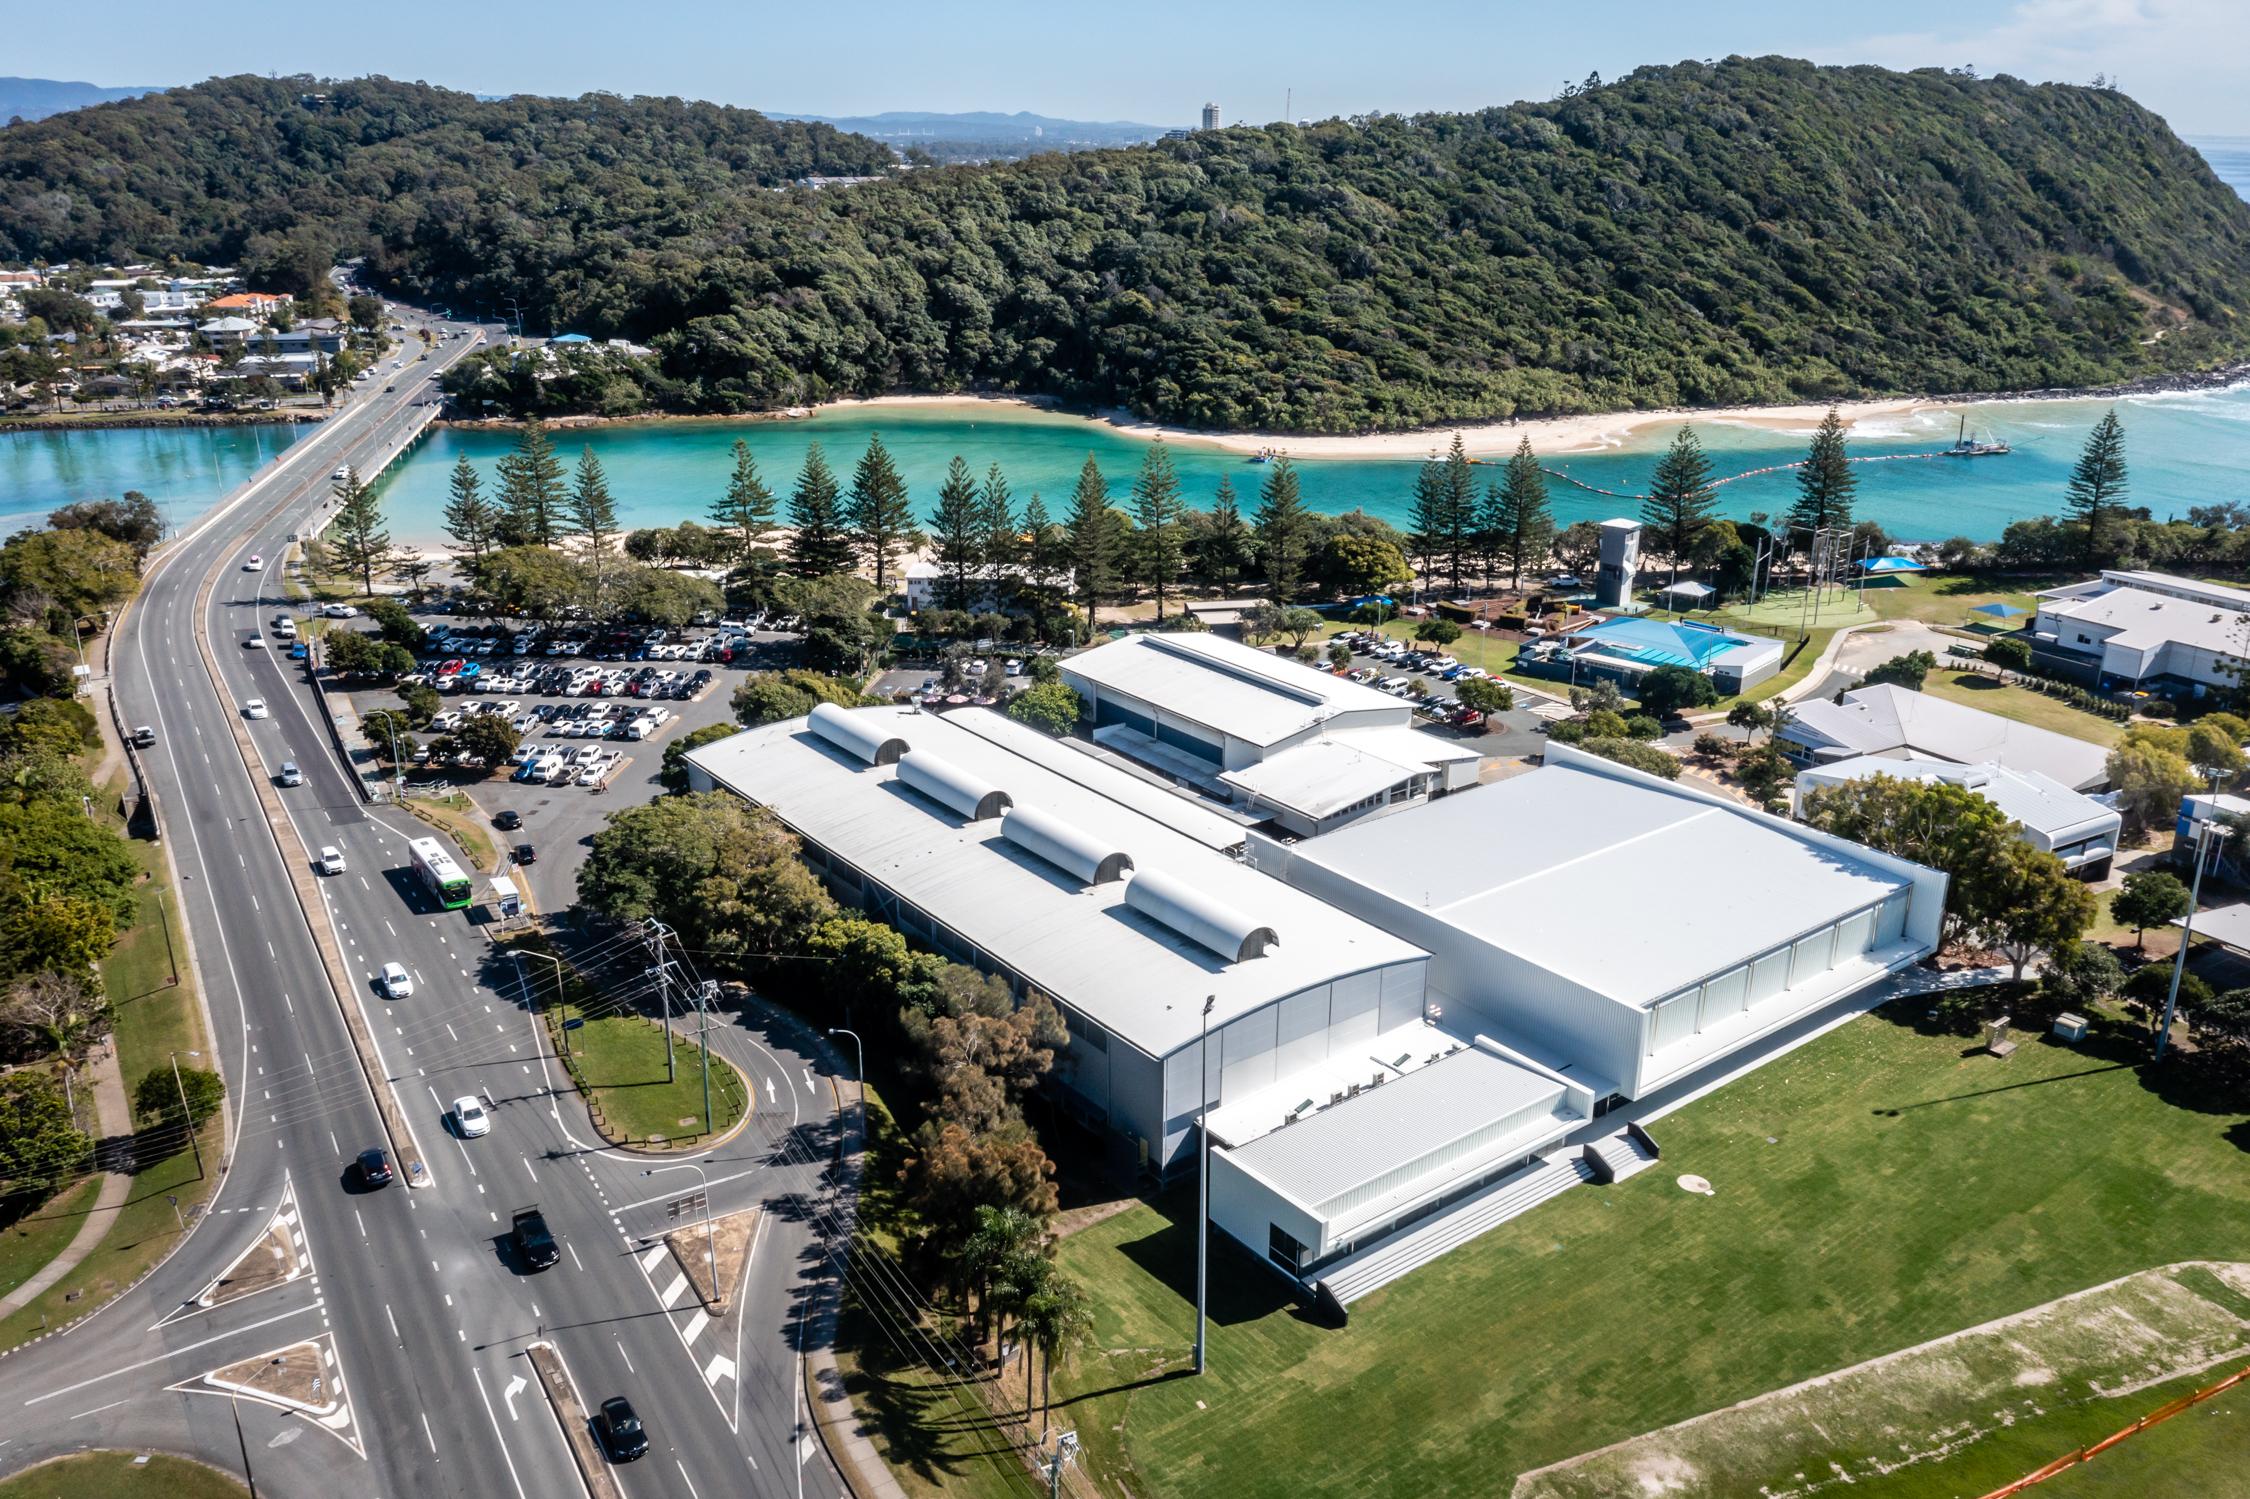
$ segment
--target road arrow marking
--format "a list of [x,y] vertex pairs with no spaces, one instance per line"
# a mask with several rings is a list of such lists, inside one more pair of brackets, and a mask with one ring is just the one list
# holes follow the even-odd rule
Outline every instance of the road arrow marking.
[[512,1421],[521,1419],[513,1406],[513,1402],[517,1395],[527,1388],[528,1382],[522,1375],[516,1375],[504,1389],[504,1400],[509,1410]]

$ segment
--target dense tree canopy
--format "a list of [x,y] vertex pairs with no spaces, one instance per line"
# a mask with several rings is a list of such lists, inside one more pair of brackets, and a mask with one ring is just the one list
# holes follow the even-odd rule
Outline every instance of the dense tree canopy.
[[528,324],[650,340],[662,355],[650,396],[682,410],[746,410],[905,387],[1038,391],[1204,427],[1341,432],[1543,412],[2077,385],[2216,362],[2250,345],[2236,309],[2250,304],[2250,211],[2159,118],[2112,89],[1732,58],[1643,69],[1557,99],[1474,112],[1230,129],[1142,147],[912,172],[844,191],[768,190],[805,173],[879,171],[887,153],[859,137],[671,99],[498,100],[390,82],[226,79],[19,126],[0,137],[0,256],[239,259],[252,277],[287,290],[328,254],[366,253],[370,275],[397,292],[463,308],[522,299]]

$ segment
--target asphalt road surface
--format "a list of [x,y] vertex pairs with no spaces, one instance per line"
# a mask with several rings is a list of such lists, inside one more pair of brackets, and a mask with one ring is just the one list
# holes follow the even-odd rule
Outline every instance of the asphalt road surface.
[[[278,573],[243,569],[251,553],[273,559],[327,499],[330,470],[395,446],[437,373],[480,341],[454,338],[384,374],[396,390],[363,395],[160,553],[112,648],[123,716],[158,732],[143,760],[160,801],[232,1117],[219,1189],[191,1237],[144,1283],[70,1331],[0,1358],[0,1470],[87,1447],[176,1450],[255,1477],[263,1494],[552,1496],[584,1489],[522,1350],[542,1338],[557,1346],[587,1404],[625,1392],[649,1424],[651,1451],[618,1473],[628,1495],[840,1494],[843,1486],[799,1422],[798,1345],[833,1293],[825,1249],[843,1211],[829,1168],[836,1126],[833,1068],[791,1022],[768,1014],[719,1026],[711,1039],[753,1082],[756,1116],[733,1140],[701,1156],[715,1211],[767,1207],[737,1311],[708,1323],[644,1239],[669,1227],[666,1204],[695,1185],[692,1171],[647,1177],[648,1161],[603,1149],[523,1004],[538,978],[496,961],[465,913],[434,909],[405,868],[409,819],[362,804],[320,721],[299,663],[241,643],[282,606]],[[246,724],[266,770],[294,759],[307,779],[279,795],[303,845],[341,847],[348,871],[320,881],[321,909],[356,975],[396,960],[418,976],[411,999],[335,993],[227,721],[249,697],[265,698],[273,716]],[[343,1408],[322,1421],[198,1386],[207,1370],[325,1335]],[[384,1130],[338,1009],[361,1005],[432,1177],[427,1188],[360,1191],[349,1163]],[[195,1298],[260,1239],[277,1216],[304,1241],[309,1274],[206,1311]],[[566,1249],[555,1269],[525,1275],[504,1249],[510,1208],[540,1203]],[[453,1139],[442,1117],[452,1098],[476,1092],[492,1100],[490,1135]],[[216,693],[194,642],[207,629],[224,686]],[[196,619],[198,590],[215,575],[204,619]]]

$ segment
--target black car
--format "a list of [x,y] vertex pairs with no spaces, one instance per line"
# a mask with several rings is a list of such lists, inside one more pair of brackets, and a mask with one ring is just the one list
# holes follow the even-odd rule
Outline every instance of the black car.
[[370,1188],[377,1188],[389,1185],[394,1179],[393,1169],[388,1159],[387,1152],[380,1148],[372,1148],[361,1151],[356,1160],[356,1168],[363,1186]]
[[517,845],[514,851],[515,862],[520,865],[527,865],[536,861],[536,851],[534,845],[530,843],[522,843]]
[[514,830],[522,826],[522,817],[515,809],[505,809],[494,815],[493,825],[500,830]]
[[593,1423],[612,1462],[631,1461],[644,1455],[650,1446],[643,1425],[626,1397],[618,1396],[603,1401]]

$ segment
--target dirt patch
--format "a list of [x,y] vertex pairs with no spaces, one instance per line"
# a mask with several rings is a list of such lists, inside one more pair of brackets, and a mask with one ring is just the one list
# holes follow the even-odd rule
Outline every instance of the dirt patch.
[[226,1272],[215,1280],[199,1299],[202,1306],[209,1307],[256,1294],[296,1279],[305,1270],[292,1227],[277,1220]]
[[2250,1353],[2250,1264],[2195,1262],[2146,1271],[2017,1314],[1826,1375],[1521,1476],[1513,1499],[1645,1499],[1649,1496],[1761,1494],[1767,1499],[1798,1499],[1948,1456],[2008,1424],[2077,1404],[2134,1394]]
[[292,1407],[316,1411],[334,1403],[334,1383],[324,1350],[318,1342],[308,1341],[211,1370],[205,1377],[206,1382],[219,1387],[261,1396]]
[[712,1219],[707,1236],[704,1224],[698,1221],[667,1233],[664,1239],[674,1259],[710,1315],[723,1315],[745,1272],[760,1212],[754,1207]]

